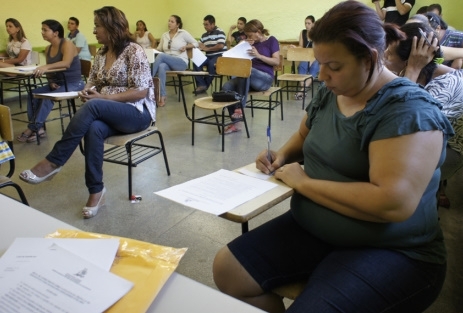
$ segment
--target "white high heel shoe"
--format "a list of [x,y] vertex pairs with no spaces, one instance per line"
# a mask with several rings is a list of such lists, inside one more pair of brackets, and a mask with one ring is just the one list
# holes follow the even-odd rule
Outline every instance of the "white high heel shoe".
[[24,181],[30,184],[38,184],[43,182],[44,181],[51,180],[61,169],[61,167],[58,167],[48,174],[42,177],[39,177],[36,175],[30,170],[25,170],[19,174],[19,178]]
[[101,193],[100,197],[96,206],[90,207],[85,206],[82,210],[82,214],[85,219],[91,218],[95,216],[98,212],[98,211],[101,207],[105,206],[105,200],[106,188],[104,187]]

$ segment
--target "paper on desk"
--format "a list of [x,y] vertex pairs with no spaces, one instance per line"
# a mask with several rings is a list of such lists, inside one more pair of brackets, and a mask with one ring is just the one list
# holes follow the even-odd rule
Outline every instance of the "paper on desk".
[[200,66],[202,65],[207,58],[201,50],[197,48],[193,48],[192,50],[193,54],[192,60],[195,65],[199,67]]
[[55,97],[78,97],[78,92],[76,91],[73,91],[69,92],[64,92],[46,93],[37,93],[36,95],[46,96]]
[[221,169],[211,174],[159,191],[154,193],[161,196],[182,204],[199,210],[217,215],[222,214],[268,191],[277,186],[277,184],[247,176],[234,172]]
[[26,72],[35,70],[38,67],[36,66],[23,66],[19,67],[15,67],[16,70],[22,72]]
[[249,56],[248,50],[252,49],[252,46],[245,40],[241,40],[236,46],[229,50],[223,53],[222,57],[241,58],[248,59],[252,59],[255,57],[250,55]]
[[120,246],[110,272],[127,279],[135,284],[132,290],[105,312],[107,313],[146,312],[157,295],[163,286],[177,266],[187,249],[185,248],[173,248],[127,238],[118,237],[75,230],[59,230],[54,233],[47,236],[54,238],[117,238],[120,242]]
[[57,245],[52,245],[52,247],[43,249],[37,259],[31,262],[20,271],[16,271],[1,281],[0,288],[0,307],[2,311],[23,313],[30,312],[48,312],[53,313],[72,312],[81,313],[102,312],[116,302],[132,288],[133,283],[104,270]]
[[20,271],[25,267],[39,258],[43,250],[48,248],[52,245],[55,244],[75,254],[101,268],[106,271],[109,271],[113,262],[119,246],[119,240],[115,239],[103,239],[99,240],[89,239],[60,239],[32,238],[16,238],[15,240],[0,259],[0,282],[15,271]]
[[245,175],[263,180],[269,180],[272,176],[273,175],[268,175],[262,172],[256,168],[251,169],[244,167],[237,170],[240,173]]

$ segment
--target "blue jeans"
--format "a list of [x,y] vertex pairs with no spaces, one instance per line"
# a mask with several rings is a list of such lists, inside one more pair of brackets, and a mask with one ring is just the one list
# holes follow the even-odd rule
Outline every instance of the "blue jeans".
[[412,259],[404,254],[392,249],[368,247],[343,247],[331,245],[317,238],[301,227],[293,217],[289,211],[240,236],[228,244],[229,249],[264,291],[271,291],[277,287],[286,285],[299,281],[307,281],[306,286],[287,311],[291,313],[313,312],[317,313],[402,312],[422,312],[433,303],[442,288],[446,272],[446,264],[435,264]]
[[319,65],[318,61],[314,61],[311,65],[310,62],[300,62],[298,66],[298,73],[301,74],[309,74],[313,76],[313,77],[317,77],[319,70]]
[[62,166],[67,162],[83,138],[84,138],[85,162],[85,181],[90,194],[99,193],[103,188],[103,163],[104,141],[106,138],[120,133],[133,133],[141,131],[147,128],[151,122],[151,115],[145,106],[143,112],[138,111],[135,107],[129,104],[115,101],[99,99],[92,99],[84,104],[77,112],[70,122],[61,140],[56,142],[51,152],[47,155],[46,159],[55,164]]
[[[251,71],[251,75],[249,81],[249,86],[245,86],[246,79],[237,77],[233,78],[225,83],[222,88],[222,90],[227,91],[235,91],[240,94],[244,96],[247,92],[247,90],[256,91],[262,91],[266,90],[270,88],[273,82],[273,77],[267,73],[260,71],[256,69],[252,68]],[[236,107],[228,107],[230,115],[233,114],[234,110],[239,107],[235,106]],[[247,99],[243,98],[242,103],[243,108],[245,107]]]
[[[46,99],[37,99],[33,98],[32,101],[28,96],[28,102],[27,113],[29,122],[28,127],[31,130],[36,132],[43,127],[44,123],[52,109],[54,105],[53,101]],[[66,92],[66,89],[64,85],[60,85],[59,89],[52,90],[48,85],[36,89],[32,91],[33,94],[42,93],[51,93]],[[83,89],[86,84],[82,81],[77,81],[79,82],[67,83],[67,91],[79,91]]]
[[[194,71],[203,71],[203,67],[207,65],[207,70],[209,74],[214,75],[216,74],[216,70],[215,65],[217,61],[217,58],[222,56],[222,54],[218,54],[218,55],[209,56],[208,55],[206,60],[199,66],[194,65]],[[208,88],[212,82],[213,78],[214,77],[206,76],[195,76],[195,79],[197,87],[204,87]]]
[[161,88],[160,92],[161,96],[166,96],[166,71],[183,71],[187,69],[187,65],[183,59],[179,57],[170,55],[163,53],[157,55],[155,61],[153,65],[153,76],[158,76],[161,82]]

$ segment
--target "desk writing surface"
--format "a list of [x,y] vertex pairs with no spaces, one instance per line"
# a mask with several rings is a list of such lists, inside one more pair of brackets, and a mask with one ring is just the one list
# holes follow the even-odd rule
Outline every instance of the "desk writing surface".
[[[260,214],[279,203],[288,198],[294,193],[294,190],[279,180],[272,176],[269,181],[277,184],[278,186],[251,200],[219,216],[224,218],[235,222],[242,223],[248,221],[254,217]],[[252,163],[245,166],[244,168],[251,170],[255,168],[255,163]]]

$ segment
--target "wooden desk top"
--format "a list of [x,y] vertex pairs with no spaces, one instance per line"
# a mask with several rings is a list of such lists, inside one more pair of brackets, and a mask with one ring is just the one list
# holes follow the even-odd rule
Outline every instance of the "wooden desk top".
[[[221,217],[234,222],[243,223],[248,221],[258,215],[262,213],[293,195],[294,190],[272,176],[268,181],[278,184],[278,186],[251,200],[219,216]],[[256,170],[254,162],[242,168],[252,171]]]
[[[0,68],[0,74],[14,74],[18,76],[28,76],[32,75],[34,71],[38,66],[30,65],[26,65],[28,66],[18,66],[12,67]],[[58,69],[48,70],[48,71],[43,74],[58,72],[61,72],[66,70],[66,68],[60,68]]]

